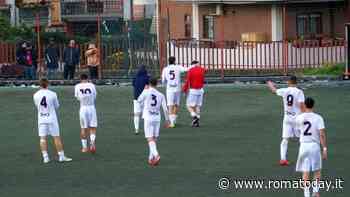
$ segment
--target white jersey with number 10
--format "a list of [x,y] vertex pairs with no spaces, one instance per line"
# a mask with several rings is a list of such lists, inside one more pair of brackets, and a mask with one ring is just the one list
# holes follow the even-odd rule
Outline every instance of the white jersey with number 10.
[[95,100],[97,95],[95,86],[93,83],[87,82],[89,83],[80,83],[75,86],[75,96],[80,102],[81,107],[86,106],[95,106]]
[[56,110],[59,106],[58,98],[56,93],[50,90],[46,89],[41,89],[35,93],[33,97],[35,106],[37,107],[38,113],[38,124],[45,124],[52,123],[54,124],[58,122],[56,114]]

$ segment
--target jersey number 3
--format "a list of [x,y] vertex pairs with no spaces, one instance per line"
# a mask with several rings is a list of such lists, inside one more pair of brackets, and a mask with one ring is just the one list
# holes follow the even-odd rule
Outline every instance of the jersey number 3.
[[157,99],[156,95],[153,94],[151,95],[153,103],[152,101],[151,105],[153,107],[157,105]]
[[41,101],[40,104],[42,106],[46,108],[47,108],[47,103],[46,96],[44,96]]
[[312,125],[311,124],[309,121],[305,121],[304,123],[305,127],[306,125],[307,127],[304,132],[304,136],[310,136],[313,134],[309,132],[310,129]]

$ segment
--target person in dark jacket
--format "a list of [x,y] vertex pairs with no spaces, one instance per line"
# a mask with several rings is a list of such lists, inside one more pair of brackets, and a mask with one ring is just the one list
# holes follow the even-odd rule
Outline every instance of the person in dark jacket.
[[133,100],[134,108],[134,120],[135,134],[137,135],[139,132],[139,124],[143,106],[139,104],[137,100],[145,88],[148,88],[149,81],[149,77],[150,78],[144,65],[141,65],[136,75],[133,80],[134,96],[134,102]]
[[36,66],[37,64],[36,57],[37,59],[35,51],[29,43],[25,42],[22,42],[16,52],[16,60],[19,65],[23,66],[24,70],[24,78],[28,80],[33,80],[35,79],[36,71]]
[[74,40],[70,40],[69,46],[68,47],[64,49],[63,57],[64,67],[64,79],[74,79],[74,78],[76,67],[79,64],[80,60],[80,52],[78,48],[76,47],[75,42]]
[[49,44],[45,51],[45,61],[47,66],[47,70],[48,74],[47,73],[48,79],[53,79],[54,76],[59,66],[58,64],[59,64],[60,53],[58,48],[55,44],[54,39],[51,38],[49,42]]

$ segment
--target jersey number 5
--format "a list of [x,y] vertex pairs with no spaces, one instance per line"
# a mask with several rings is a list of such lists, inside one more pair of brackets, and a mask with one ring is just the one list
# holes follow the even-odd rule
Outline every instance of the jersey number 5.
[[153,94],[151,95],[153,103],[152,101],[151,105],[153,107],[157,105],[157,99],[156,95]]
[[175,71],[174,70],[170,70],[169,75],[170,73],[170,80],[174,80],[175,78]]
[[47,108],[47,103],[46,96],[44,96],[41,101],[40,104],[42,106],[46,108]]
[[293,106],[294,99],[293,95],[288,95],[287,98],[287,105],[289,106]]
[[306,126],[307,126],[306,130],[304,132],[304,136],[310,136],[313,134],[309,132],[310,129],[312,125],[311,124],[309,121],[305,121],[304,124]]

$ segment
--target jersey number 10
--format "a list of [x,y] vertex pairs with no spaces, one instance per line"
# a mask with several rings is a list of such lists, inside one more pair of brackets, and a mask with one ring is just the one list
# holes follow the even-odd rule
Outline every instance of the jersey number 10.
[[86,89],[80,89],[80,92],[83,94],[91,94],[92,91],[88,88]]

